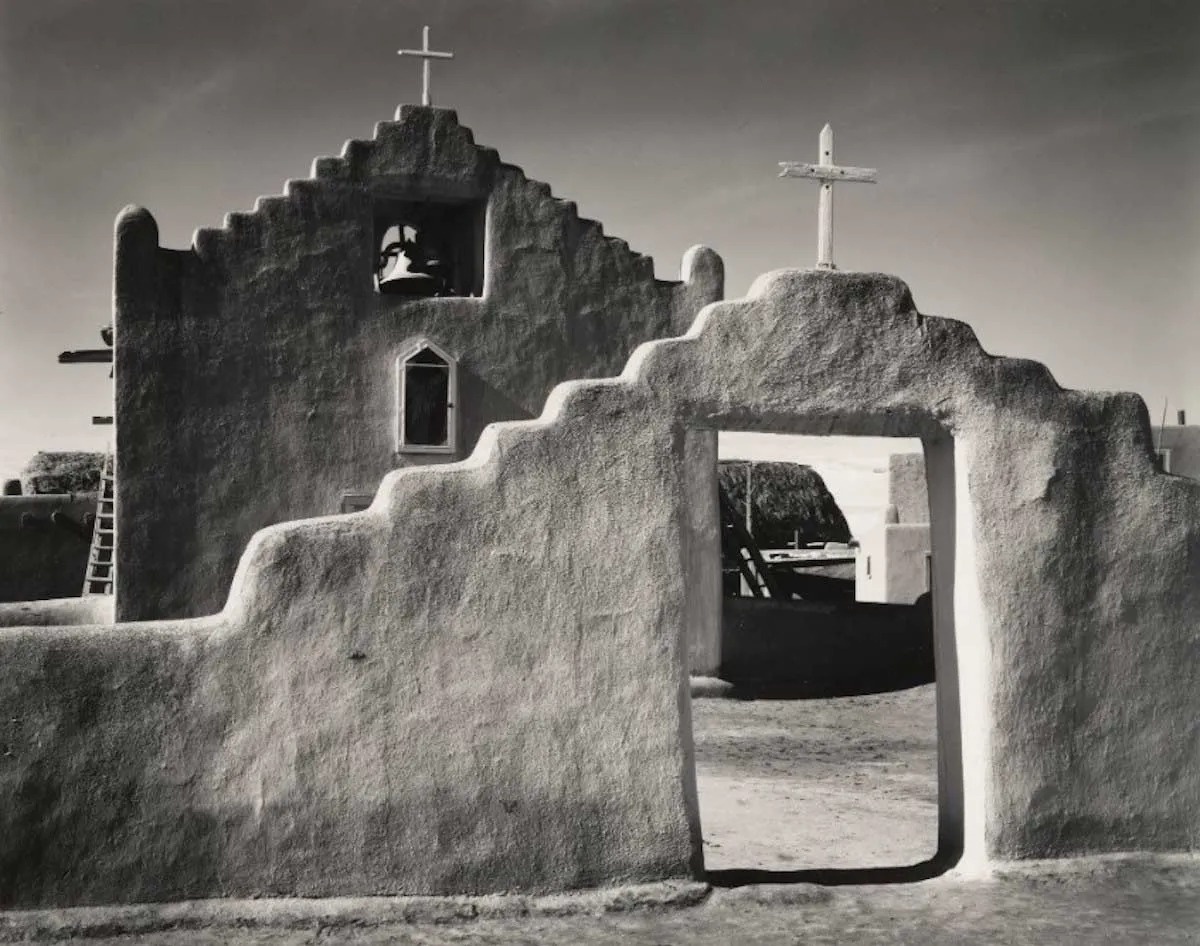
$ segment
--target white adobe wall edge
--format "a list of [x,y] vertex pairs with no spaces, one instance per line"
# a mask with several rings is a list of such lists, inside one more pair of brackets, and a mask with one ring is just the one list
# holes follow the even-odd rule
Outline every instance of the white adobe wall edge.
[[50,599],[18,602],[0,603],[0,628],[13,627],[98,625],[112,624],[114,619],[114,604],[112,595],[91,595],[93,596]]

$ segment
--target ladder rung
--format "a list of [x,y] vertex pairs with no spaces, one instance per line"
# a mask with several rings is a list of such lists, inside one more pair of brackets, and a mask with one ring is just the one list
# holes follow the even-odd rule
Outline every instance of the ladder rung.
[[105,457],[100,474],[100,492],[92,527],[91,543],[82,590],[83,595],[104,595],[113,593],[115,578],[115,490],[114,457],[110,454]]

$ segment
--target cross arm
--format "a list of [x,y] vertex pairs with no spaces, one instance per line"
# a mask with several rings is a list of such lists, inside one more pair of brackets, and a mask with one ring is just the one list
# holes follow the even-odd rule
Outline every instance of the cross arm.
[[827,181],[845,181],[871,183],[876,183],[877,170],[869,168],[841,167],[833,165],[807,164],[792,162],[779,162],[781,170],[778,177],[812,178]]
[[414,49],[401,49],[397,51],[398,55],[402,55],[418,56],[424,58],[449,59],[454,58],[454,53],[428,50]]

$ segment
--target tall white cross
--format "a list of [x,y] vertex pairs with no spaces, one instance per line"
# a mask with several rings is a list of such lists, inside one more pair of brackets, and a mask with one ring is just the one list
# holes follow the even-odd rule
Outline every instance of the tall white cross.
[[821,132],[819,141],[820,159],[816,165],[793,162],[780,162],[780,177],[812,178],[821,181],[818,215],[818,269],[836,269],[832,257],[833,213],[833,182],[838,181],[876,183],[877,169],[850,167],[839,167],[833,164],[833,133],[830,125],[826,124]]
[[421,57],[423,61],[422,105],[427,107],[431,105],[430,86],[431,59],[452,59],[455,55],[451,52],[442,52],[431,50],[429,46],[429,26],[423,26],[423,49],[416,50],[402,49],[398,51],[398,55],[403,56],[407,55]]

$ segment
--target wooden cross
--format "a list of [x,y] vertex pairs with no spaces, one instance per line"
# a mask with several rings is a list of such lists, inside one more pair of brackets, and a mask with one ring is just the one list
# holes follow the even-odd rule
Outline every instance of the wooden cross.
[[820,161],[816,165],[791,162],[780,162],[780,177],[812,178],[821,181],[818,218],[818,269],[836,269],[832,259],[833,211],[833,182],[838,181],[876,183],[877,169],[849,167],[839,167],[833,164],[833,134],[830,125],[826,124],[821,132],[819,141]]
[[398,51],[398,55],[403,56],[408,55],[423,58],[423,72],[422,105],[427,107],[431,105],[430,90],[430,59],[452,59],[455,55],[451,52],[444,52],[434,51],[429,48],[429,27],[424,25],[423,32],[423,49],[415,50],[402,49]]

